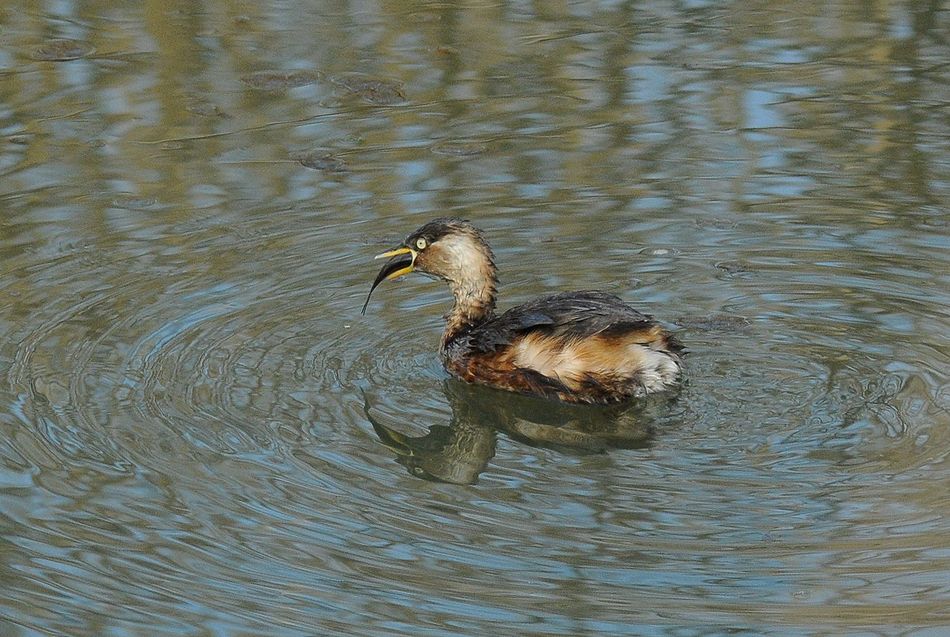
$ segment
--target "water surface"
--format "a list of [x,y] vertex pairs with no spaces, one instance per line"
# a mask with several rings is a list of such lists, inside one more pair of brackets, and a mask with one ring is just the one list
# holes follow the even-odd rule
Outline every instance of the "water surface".
[[[718,635],[938,635],[950,628],[950,353],[950,232],[948,11],[938,2],[620,3],[43,3],[14,0],[0,14],[0,635]],[[671,325],[689,348],[684,388],[619,413],[566,408],[453,383],[435,354],[448,294],[440,284],[413,277],[380,287],[364,318],[358,312],[378,265],[371,258],[429,219],[444,214],[464,215],[486,230],[501,269],[501,307],[554,290],[604,288]]]

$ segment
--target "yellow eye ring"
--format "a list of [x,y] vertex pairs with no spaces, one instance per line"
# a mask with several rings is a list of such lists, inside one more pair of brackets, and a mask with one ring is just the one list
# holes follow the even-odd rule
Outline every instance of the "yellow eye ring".
[[426,248],[427,244],[427,242],[425,238],[424,238],[419,237],[416,241],[416,245],[417,249],[421,250]]

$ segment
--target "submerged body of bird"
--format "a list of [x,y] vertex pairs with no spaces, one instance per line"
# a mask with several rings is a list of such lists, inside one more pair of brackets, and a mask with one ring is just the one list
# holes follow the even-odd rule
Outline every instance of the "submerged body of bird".
[[455,218],[438,218],[409,235],[402,245],[377,257],[390,257],[372,285],[371,292],[383,281],[418,271],[447,281],[456,301],[447,315],[440,346],[440,355],[447,371],[461,380],[570,402],[604,404],[619,402],[676,386],[681,373],[681,344],[651,317],[637,311],[612,294],[598,291],[567,292],[544,296],[495,315],[497,277],[493,254],[481,232],[467,221]]

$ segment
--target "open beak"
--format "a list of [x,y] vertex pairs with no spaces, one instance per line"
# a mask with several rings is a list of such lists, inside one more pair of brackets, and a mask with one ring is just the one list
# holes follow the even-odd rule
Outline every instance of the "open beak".
[[373,283],[363,307],[360,313],[365,315],[365,311],[373,291],[382,281],[394,279],[409,273],[413,271],[416,257],[418,253],[407,247],[399,247],[376,256],[375,259],[386,258],[391,258],[382,268]]

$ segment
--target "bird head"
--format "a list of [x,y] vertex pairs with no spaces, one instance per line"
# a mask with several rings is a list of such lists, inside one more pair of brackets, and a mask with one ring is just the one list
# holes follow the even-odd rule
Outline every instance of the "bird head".
[[454,283],[479,272],[488,263],[490,277],[494,278],[492,253],[480,231],[466,220],[450,217],[442,217],[429,222],[408,236],[402,244],[375,257],[376,259],[389,258],[388,262],[382,267],[374,281],[361,313],[365,311],[373,291],[382,281],[395,279],[415,271]]

